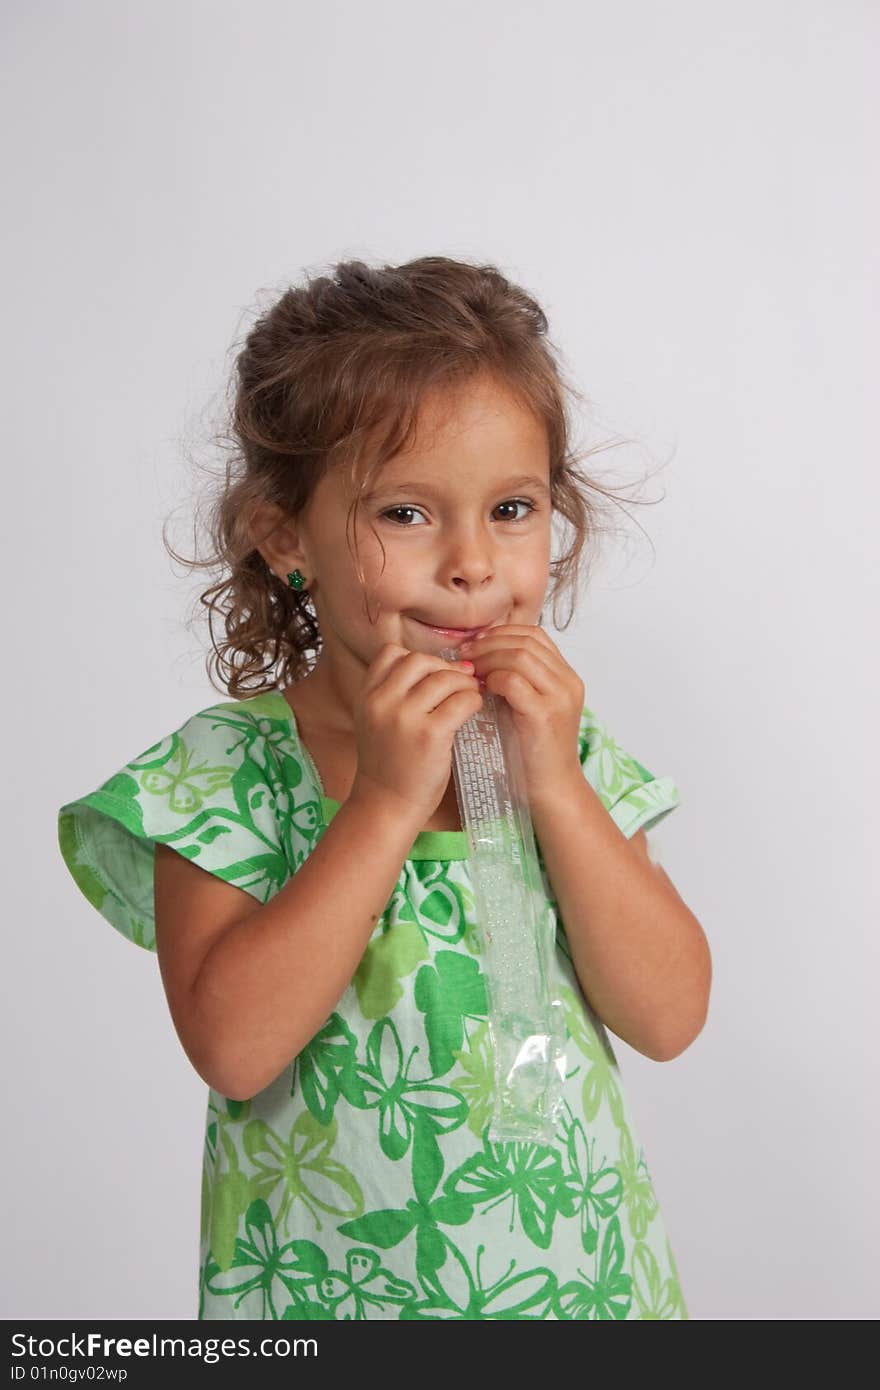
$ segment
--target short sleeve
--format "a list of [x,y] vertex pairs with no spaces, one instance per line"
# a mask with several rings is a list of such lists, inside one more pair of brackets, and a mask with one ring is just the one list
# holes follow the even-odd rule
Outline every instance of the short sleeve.
[[656,776],[624,749],[588,706],[583,707],[579,733],[579,753],[584,775],[620,829],[629,838],[639,830],[655,826],[681,802],[680,794],[670,775]]
[[65,804],[58,811],[58,842],[63,860],[84,896],[112,926],[135,944],[155,953],[154,889],[153,876],[156,843],[165,843],[209,872],[266,902],[290,876],[289,841],[283,830],[290,810],[276,744],[287,737],[282,721],[260,717],[257,699],[215,705],[192,716],[178,729],[145,750],[90,793]]

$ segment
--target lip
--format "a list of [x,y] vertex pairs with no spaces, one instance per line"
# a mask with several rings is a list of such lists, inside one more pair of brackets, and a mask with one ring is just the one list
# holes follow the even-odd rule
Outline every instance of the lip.
[[492,624],[488,623],[469,628],[462,628],[440,627],[415,619],[416,622],[441,636],[462,640],[473,636],[488,629]]

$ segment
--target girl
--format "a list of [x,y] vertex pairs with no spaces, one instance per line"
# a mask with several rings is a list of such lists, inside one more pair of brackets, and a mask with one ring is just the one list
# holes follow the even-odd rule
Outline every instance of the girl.
[[[648,849],[646,831],[680,803],[677,788],[624,752],[585,702],[585,686],[540,625],[547,586],[570,584],[596,512],[570,451],[564,391],[539,305],[494,269],[431,256],[380,270],[353,261],[286,293],[254,326],[238,359],[233,428],[240,453],[219,500],[213,529],[224,577],[201,597],[210,612],[224,611],[226,636],[213,653],[229,697],[198,712],[86,795],[59,808],[59,847],[79,888],[114,928],[157,956],[171,1015],[183,1049],[208,1087],[202,1190],[199,1319],[644,1319],[688,1317],[669,1243],[605,1026],[658,1062],[681,1054],[705,1023],[712,967],[704,932]],[[509,702],[520,743],[544,889],[556,926],[555,987],[567,1010],[564,1101],[554,1143],[498,1143],[489,1138],[493,1069],[479,935],[451,764],[454,734],[481,705],[485,688]],[[575,543],[561,559],[550,560],[553,515],[571,523]]]

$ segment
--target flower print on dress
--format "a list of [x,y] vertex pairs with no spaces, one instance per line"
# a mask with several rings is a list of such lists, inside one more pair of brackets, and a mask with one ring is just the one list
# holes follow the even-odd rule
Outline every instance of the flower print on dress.
[[637,1159],[630,1129],[625,1126],[621,1131],[620,1153],[618,1164],[623,1186],[623,1205],[628,1215],[630,1229],[637,1240],[643,1239],[649,1225],[657,1215],[659,1207],[645,1159],[643,1154]]
[[303,1100],[311,1113],[322,1126],[328,1126],[333,1118],[337,1101],[341,1095],[357,1108],[366,1108],[366,1099],[362,1080],[357,1071],[357,1038],[339,1013],[335,1013],[295,1058],[292,1066],[290,1095],[295,1096],[299,1085]]
[[473,893],[467,885],[452,878],[444,861],[416,860],[407,865],[406,893],[427,938],[433,938],[441,945],[451,946],[463,941],[472,952],[476,944],[468,928],[468,921],[474,917],[476,905]]
[[382,1310],[414,1300],[417,1292],[412,1284],[395,1276],[391,1271],[383,1267],[375,1250],[352,1248],[346,1252],[346,1273],[331,1269],[318,1286],[318,1295],[329,1307],[335,1320],[367,1320],[367,1308],[372,1307]]
[[425,1114],[416,1116],[412,1168],[414,1198],[409,1199],[404,1208],[383,1208],[338,1226],[338,1233],[348,1238],[387,1249],[393,1248],[415,1231],[416,1241],[416,1270],[421,1275],[429,1276],[445,1263],[448,1240],[439,1227],[445,1225],[464,1226],[472,1217],[473,1203],[468,1197],[444,1192],[436,1196],[436,1190],[443,1172],[442,1158],[436,1143],[432,1144],[431,1121]]
[[213,766],[205,762],[199,763],[194,760],[198,755],[188,749],[183,739],[176,733],[146,751],[141,759],[130,764],[133,769],[142,773],[140,784],[144,792],[167,799],[171,810],[181,815],[190,815],[202,808],[206,798],[210,799],[220,789],[230,786],[233,774],[229,766]]
[[429,958],[430,952],[425,936],[418,923],[414,911],[398,881],[381,921],[366,948],[352,981],[361,1013],[366,1020],[377,1020],[389,1014],[402,998],[404,991],[400,982],[411,974],[419,964]]
[[483,1021],[473,1032],[467,1040],[467,1046],[452,1052],[464,1074],[450,1078],[451,1082],[466,1098],[469,1106],[467,1124],[472,1133],[481,1138],[484,1130],[491,1119],[494,1102],[495,1087],[494,1052],[488,1021]]
[[581,1122],[574,1115],[567,1102],[564,1107],[567,1114],[560,1126],[567,1153],[567,1174],[574,1198],[574,1214],[580,1217],[582,1245],[585,1253],[591,1254],[596,1250],[600,1225],[616,1213],[622,1202],[624,1189],[620,1171],[609,1165],[593,1166],[591,1152],[595,1146],[595,1139],[588,1142]]
[[371,1030],[366,1046],[366,1064],[359,1064],[358,1071],[364,1083],[367,1109],[377,1109],[379,1113],[379,1142],[383,1153],[390,1159],[400,1160],[409,1150],[416,1119],[421,1112],[430,1118],[432,1133],[445,1133],[462,1125],[468,1112],[465,1099],[448,1087],[426,1080],[409,1078],[409,1071],[418,1047],[413,1048],[405,1066],[398,1032],[393,1022],[386,1018],[376,1023]]
[[425,1016],[425,1030],[428,1038],[431,1069],[435,1075],[444,1075],[454,1066],[457,1053],[465,1040],[465,1019],[480,1020],[486,1018],[488,1011],[488,997],[485,977],[474,959],[451,950],[438,950],[432,966],[425,965],[418,972],[415,983],[415,1005]]
[[426,1296],[421,1302],[405,1304],[400,1313],[401,1320],[542,1320],[547,1318],[557,1289],[556,1278],[550,1270],[538,1268],[515,1274],[516,1260],[511,1260],[503,1274],[487,1286],[482,1282],[481,1262],[487,1248],[481,1244],[476,1248],[476,1272],[472,1273],[461,1251],[447,1238],[448,1256],[442,1266],[430,1274],[420,1274],[420,1281]]
[[[569,1024],[563,1112],[552,1144],[506,1149],[488,1142],[495,1080],[484,976],[480,973],[480,925],[463,833],[428,834],[413,845],[356,973],[322,1028],[265,1090],[242,1102],[210,1092],[204,1144],[198,1318],[205,1319],[651,1319],[687,1317],[669,1245],[606,1030],[581,991],[544,864],[541,883],[557,923],[553,978]],[[268,692],[203,710],[91,792],[59,809],[59,845],[81,890],[112,926],[154,952],[154,845],[164,842],[262,904],[289,881],[327,829],[329,809],[282,692]],[[582,749],[585,776],[626,835],[668,813],[679,801],[672,779],[654,779],[633,759],[621,758],[585,707]]]
[[[307,1303],[316,1286],[327,1270],[326,1256],[314,1243],[306,1240],[295,1240],[279,1247],[275,1225],[268,1204],[258,1197],[248,1207],[245,1220],[247,1235],[237,1240],[233,1261],[227,1270],[221,1270],[210,1256],[205,1265],[205,1290],[215,1296],[236,1296],[231,1304],[235,1311],[246,1299],[250,1316],[257,1319],[278,1319],[292,1300],[301,1305]],[[259,1297],[258,1307],[252,1307],[257,1293]]]
[[671,1273],[664,1277],[660,1264],[650,1246],[643,1242],[638,1242],[634,1247],[632,1257],[633,1299],[639,1311],[638,1315],[641,1320],[690,1320],[684,1303],[672,1253],[667,1244],[666,1254]]
[[257,1194],[252,1181],[240,1168],[237,1149],[233,1140],[225,1130],[226,1118],[221,1113],[216,1124],[220,1142],[213,1174],[212,1190],[206,1223],[203,1228],[206,1234],[208,1248],[221,1270],[228,1269],[234,1257],[237,1235],[241,1219]]
[[574,1192],[562,1168],[560,1156],[556,1150],[543,1144],[522,1142],[492,1142],[486,1130],[483,1140],[483,1151],[462,1163],[447,1179],[445,1189],[448,1193],[467,1197],[481,1216],[509,1201],[510,1233],[514,1231],[517,1217],[525,1235],[539,1248],[549,1249],[555,1216],[570,1217],[574,1211]]
[[603,1100],[607,1100],[614,1123],[621,1128],[625,1128],[626,1120],[615,1058],[603,1028],[593,1026],[592,1012],[586,1002],[579,1008],[571,989],[561,985],[559,992],[569,1036],[589,1063],[583,1084],[582,1101],[585,1119],[589,1125],[595,1120]]
[[625,1272],[625,1249],[620,1230],[619,1218],[615,1216],[606,1224],[600,1250],[596,1255],[592,1278],[579,1267],[580,1280],[569,1281],[559,1289],[555,1304],[557,1315],[561,1320],[626,1320],[632,1301],[632,1277]]
[[251,1180],[254,1192],[266,1200],[280,1187],[281,1196],[275,1220],[286,1228],[291,1207],[298,1202],[308,1211],[317,1229],[323,1229],[317,1210],[336,1216],[350,1217],[363,1211],[363,1195],[359,1184],[351,1171],[330,1156],[337,1137],[337,1126],[335,1118],[327,1127],[322,1125],[307,1111],[302,1111],[294,1122],[286,1144],[263,1119],[253,1119],[244,1127],[241,1144],[256,1170]]
[[613,803],[621,794],[635,783],[648,783],[653,780],[652,774],[621,746],[600,720],[583,717],[579,733],[580,760],[585,770],[588,766],[594,773],[597,792],[606,803]]

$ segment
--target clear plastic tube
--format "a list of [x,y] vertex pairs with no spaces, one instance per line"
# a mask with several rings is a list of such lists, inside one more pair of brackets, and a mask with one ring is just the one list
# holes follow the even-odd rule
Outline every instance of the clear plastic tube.
[[[564,1010],[554,985],[555,924],[543,888],[517,733],[507,701],[483,688],[483,705],[456,733],[453,748],[453,774],[476,900],[483,971],[487,982],[489,1030],[493,1048],[496,1086],[488,1135],[495,1140],[553,1141],[566,1071]],[[449,647],[440,653],[445,659],[457,660],[457,650]]]

